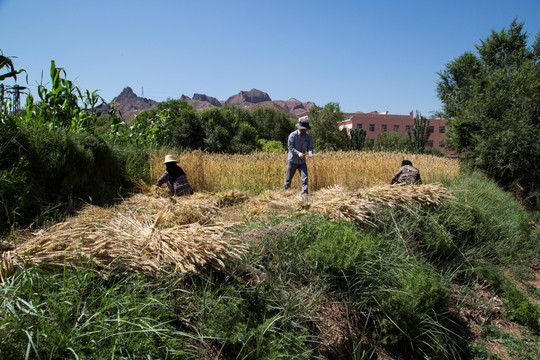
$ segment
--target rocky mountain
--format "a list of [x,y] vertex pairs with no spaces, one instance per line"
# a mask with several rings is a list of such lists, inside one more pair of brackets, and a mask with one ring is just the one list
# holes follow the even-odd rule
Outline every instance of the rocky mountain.
[[[193,105],[196,110],[201,110],[216,107],[221,107],[229,105],[252,108],[264,106],[269,106],[281,109],[287,113],[290,117],[299,117],[309,111],[316,104],[312,102],[302,102],[294,98],[287,100],[271,100],[270,96],[266,93],[256,89],[252,89],[249,91],[241,91],[237,94],[229,97],[227,100],[221,101],[216,98],[203,94],[196,93],[191,97],[184,95],[180,96],[180,100],[184,100]],[[134,115],[138,112],[158,106],[156,101],[140,97],[133,92],[131,88],[127,87],[112,101],[116,103],[124,119],[128,122],[132,121]]]
[[209,108],[214,107],[221,107],[222,103],[217,99],[203,94],[199,94],[195,93],[192,98],[185,95],[181,96],[180,100],[185,100],[192,104],[196,110],[200,110]]
[[314,106],[315,106],[315,103],[311,102],[301,102],[298,100],[294,98],[290,98],[289,100],[285,101],[277,100],[273,102],[290,112],[296,114],[298,114],[306,112]]
[[158,102],[153,100],[137,96],[130,87],[126,87],[120,94],[111,101],[111,103],[116,103],[121,114],[124,120],[129,122],[134,118],[135,114],[141,111],[151,109],[149,108],[157,107]]
[[230,97],[224,102],[224,105],[232,105],[237,106],[244,107],[267,101],[272,101],[269,95],[266,93],[256,89],[253,89],[249,91],[241,91],[237,94]]

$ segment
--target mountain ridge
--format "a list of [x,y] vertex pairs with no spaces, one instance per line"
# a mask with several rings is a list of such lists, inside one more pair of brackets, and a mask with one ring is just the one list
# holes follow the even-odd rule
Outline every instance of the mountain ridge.
[[[179,100],[184,100],[193,105],[196,111],[202,110],[214,107],[235,106],[245,107],[250,109],[264,106],[268,106],[280,109],[287,113],[288,117],[297,118],[305,114],[314,106],[316,106],[314,102],[302,102],[292,97],[287,100],[272,100],[266,92],[254,88],[248,91],[243,91],[231,96],[226,100],[218,100],[217,98],[204,94],[194,93],[192,97],[182,94]],[[137,113],[146,110],[157,107],[158,102],[153,100],[137,96],[130,87],[125,87],[120,94],[111,101],[121,113],[125,121],[131,122]]]

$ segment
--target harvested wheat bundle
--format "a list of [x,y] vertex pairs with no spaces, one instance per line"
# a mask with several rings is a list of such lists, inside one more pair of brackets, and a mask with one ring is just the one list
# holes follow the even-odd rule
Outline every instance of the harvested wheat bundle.
[[335,185],[318,191],[314,195],[311,203],[309,207],[309,212],[317,212],[327,216],[333,219],[344,219],[357,224],[373,224],[371,220],[375,216],[373,203],[368,200],[358,197],[351,191],[347,190],[340,186]]
[[290,191],[272,191],[268,190],[257,196],[249,200],[245,205],[245,211],[249,218],[257,216],[277,215],[281,217],[286,216],[299,209],[301,209],[307,206],[307,202],[306,198],[297,193]]
[[1,252],[0,255],[0,283],[4,283],[8,276],[14,272],[13,263],[12,256],[13,258],[13,251],[9,251]]
[[57,224],[46,230],[42,230],[10,252],[2,254],[2,273],[6,273],[16,267],[22,266],[26,261],[43,266],[63,266],[67,263],[74,266],[91,261],[98,272],[108,273],[112,267],[153,275],[168,271],[172,263],[174,271],[187,272],[197,272],[206,267],[223,268],[227,262],[240,257],[245,250],[245,245],[231,238],[229,229],[236,224],[219,224],[211,226],[204,226],[197,223],[163,229],[161,225],[168,215],[167,209],[152,216],[145,214],[122,213],[112,209],[104,209],[93,206],[88,206],[76,216],[64,222]]
[[183,196],[179,197],[166,194],[165,196],[159,196],[154,193],[147,193],[145,194],[137,194],[125,200],[122,204],[118,205],[118,211],[122,213],[130,213],[136,217],[140,217],[144,215],[155,215],[161,212],[166,212],[166,222],[176,225],[183,225],[197,222],[203,224],[208,224],[212,223],[220,208],[216,204],[215,196],[207,194],[197,193],[190,196]]
[[12,250],[14,249],[14,245],[12,243],[5,241],[0,241],[0,252],[2,252]]
[[249,201],[246,206],[247,212],[252,216],[262,216],[271,213],[278,216],[285,216],[295,212],[303,214],[314,212],[320,213],[334,219],[344,219],[359,224],[372,224],[377,206],[394,206],[398,204],[403,204],[413,201],[420,203],[439,205],[444,200],[454,198],[441,184],[428,184],[419,186],[382,185],[365,190],[352,191],[338,185],[331,186],[314,192],[311,196],[305,197],[293,192],[275,191],[268,191]]
[[232,206],[237,204],[246,202],[250,197],[246,192],[240,191],[231,190],[218,194],[218,200],[216,205],[220,208],[228,206]]
[[388,206],[393,206],[410,202],[415,201],[420,203],[438,205],[445,200],[452,199],[453,195],[439,183],[433,183],[435,184],[415,185],[383,185],[374,187],[359,195],[371,201],[382,203]]

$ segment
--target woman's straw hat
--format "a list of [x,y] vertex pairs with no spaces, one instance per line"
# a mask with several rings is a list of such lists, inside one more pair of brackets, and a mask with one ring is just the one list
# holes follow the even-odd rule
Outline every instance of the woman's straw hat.
[[165,159],[163,163],[167,163],[172,162],[176,163],[177,161],[174,157],[173,155],[167,155],[166,154]]

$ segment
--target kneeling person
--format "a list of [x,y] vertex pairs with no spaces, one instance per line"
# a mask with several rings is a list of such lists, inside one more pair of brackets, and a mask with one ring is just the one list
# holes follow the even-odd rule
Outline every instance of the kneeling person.
[[193,190],[188,181],[186,174],[181,167],[177,165],[177,160],[171,155],[166,155],[164,163],[166,166],[166,170],[162,176],[158,180],[155,186],[160,187],[163,183],[167,183],[168,188],[169,188],[172,195],[189,195],[193,194]]
[[407,160],[403,160],[400,168],[393,177],[390,184],[398,183],[396,184],[422,184],[422,182],[419,170],[413,166],[411,161]]

